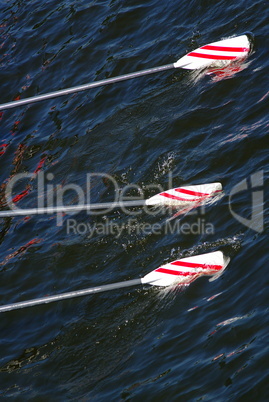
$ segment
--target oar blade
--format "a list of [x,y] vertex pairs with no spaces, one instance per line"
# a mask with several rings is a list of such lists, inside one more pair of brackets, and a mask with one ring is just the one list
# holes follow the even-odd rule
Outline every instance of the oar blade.
[[229,257],[227,257],[220,251],[219,251],[209,253],[193,256],[174,261],[161,266],[148,274],[141,280],[142,283],[157,286],[165,287],[173,285],[186,285],[192,282],[200,276],[219,276],[224,270],[230,261]]
[[251,44],[248,35],[240,35],[242,36],[233,37],[215,42],[209,44],[201,47],[189,53],[177,61],[174,65],[175,68],[181,68],[194,70],[195,69],[202,69],[210,67],[222,67],[226,66],[232,62],[242,59],[246,58],[251,48]]
[[222,187],[221,183],[217,182],[216,183],[212,183],[196,185],[180,187],[168,190],[155,195],[145,201],[146,205],[157,206],[161,205],[166,206],[175,206],[198,205],[205,200],[218,194],[222,191]]

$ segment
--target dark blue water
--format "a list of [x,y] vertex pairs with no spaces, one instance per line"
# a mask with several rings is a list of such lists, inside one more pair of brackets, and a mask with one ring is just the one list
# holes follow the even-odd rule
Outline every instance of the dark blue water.
[[[250,31],[254,34],[254,51],[237,72],[228,76],[174,70],[1,113],[1,206],[6,209],[5,188],[18,173],[29,173],[28,178],[19,182],[14,193],[17,205],[22,208],[36,207],[38,194],[37,174],[54,174],[51,182],[46,175],[46,185],[76,184],[85,190],[87,173],[104,173],[113,177],[121,188],[134,183],[149,196],[157,192],[147,186],[158,184],[167,189],[172,182],[173,186],[221,181],[225,195],[212,205],[181,218],[181,223],[194,224],[202,220],[215,228],[211,233],[199,230],[191,234],[167,231],[164,224],[170,213],[150,216],[144,211],[134,218],[134,228],[130,229],[130,216],[119,210],[95,217],[82,213],[72,217],[77,223],[102,224],[106,221],[124,228],[119,235],[94,232],[76,233],[67,231],[69,215],[64,216],[62,226],[57,226],[56,215],[1,219],[0,303],[4,304],[142,276],[165,262],[181,257],[219,250],[232,258],[223,275],[213,283],[202,277],[183,291],[165,292],[155,288],[137,287],[1,314],[0,393],[2,399],[26,400],[225,401],[267,401],[269,396],[268,379],[268,209],[266,187],[268,168],[268,16],[268,3],[262,0],[228,1],[120,1],[50,0],[46,2],[5,0],[0,3],[0,63],[1,103],[109,77],[173,62],[195,48],[222,38]],[[107,202],[114,198],[114,186],[102,176],[95,178],[91,192],[92,202]],[[135,227],[145,223],[162,225],[163,232],[153,234],[138,232]],[[78,202],[73,191],[65,194],[66,205]],[[260,224],[253,227],[238,220],[234,214]],[[243,188],[232,196],[235,185],[247,183],[249,190]]]

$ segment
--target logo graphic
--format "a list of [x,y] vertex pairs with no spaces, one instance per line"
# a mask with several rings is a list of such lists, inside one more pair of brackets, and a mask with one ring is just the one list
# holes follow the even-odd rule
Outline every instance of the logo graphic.
[[[264,174],[263,170],[262,170],[251,175],[250,180],[250,186],[248,185],[248,181],[249,180],[245,179],[238,183],[232,190],[229,197],[229,208],[232,215],[241,223],[245,226],[259,233],[263,232],[264,228],[264,188],[263,190],[264,182]],[[232,210],[232,197],[241,192],[249,190],[250,188],[252,194],[251,201],[251,218],[247,218],[240,215]]]

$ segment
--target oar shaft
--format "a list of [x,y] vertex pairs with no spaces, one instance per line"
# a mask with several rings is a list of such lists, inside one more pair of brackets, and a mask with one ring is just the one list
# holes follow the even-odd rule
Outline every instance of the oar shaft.
[[128,287],[135,286],[143,284],[140,278],[136,279],[114,283],[106,285],[102,285],[98,287],[94,287],[81,290],[64,293],[35,299],[10,304],[2,306],[0,306],[0,313],[15,310],[34,306],[73,298],[103,292]]
[[143,200],[133,200],[135,201],[101,203],[89,204],[76,205],[70,206],[58,206],[38,208],[19,209],[0,211],[0,218],[9,217],[46,214],[59,213],[61,212],[68,213],[86,211],[90,211],[107,209],[122,208],[132,207],[145,206],[147,201]]
[[39,95],[11,102],[5,103],[0,105],[0,110],[5,110],[11,108],[41,101],[57,97],[74,93],[90,89],[131,79],[146,75],[152,74],[158,72],[175,68],[173,63],[169,64],[144,70],[115,77],[110,78],[90,83],[69,88],[56,91],[41,95]]

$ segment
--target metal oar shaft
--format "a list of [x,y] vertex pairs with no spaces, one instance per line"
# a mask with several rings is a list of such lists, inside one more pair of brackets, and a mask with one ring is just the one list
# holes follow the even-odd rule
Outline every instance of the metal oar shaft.
[[121,288],[134,286],[143,284],[141,278],[119,282],[106,285],[102,285],[98,287],[94,287],[81,290],[64,293],[56,295],[39,298],[10,304],[2,306],[0,306],[0,313],[34,306],[73,298],[97,293],[106,291],[119,289]]
[[122,208],[143,206],[147,204],[145,200],[135,200],[133,201],[119,202],[101,203],[91,204],[87,204],[68,206],[60,206],[37,208],[19,209],[0,211],[0,218],[8,217],[45,214],[60,213],[62,212],[67,213],[86,211],[90,211],[107,209]]
[[0,105],[0,110],[3,110],[11,108],[41,101],[57,97],[74,93],[102,86],[135,78],[142,76],[151,74],[166,70],[175,68],[173,63],[161,66],[140,71],[123,75],[102,80],[90,83],[69,88],[56,91],[41,95],[39,95],[11,102],[5,103]]

